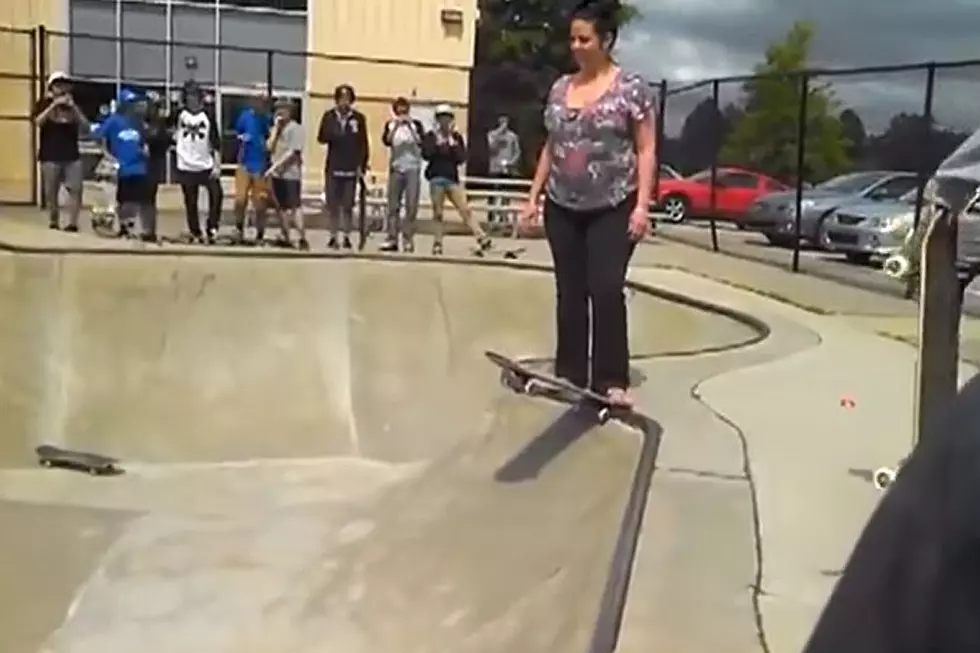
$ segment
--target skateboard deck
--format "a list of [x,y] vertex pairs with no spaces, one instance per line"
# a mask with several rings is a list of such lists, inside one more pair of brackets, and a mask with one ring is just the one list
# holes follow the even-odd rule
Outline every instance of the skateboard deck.
[[502,370],[502,379],[507,386],[521,394],[537,394],[546,393],[550,390],[569,394],[579,400],[591,404],[596,408],[600,423],[604,423],[614,416],[631,414],[632,409],[610,402],[607,397],[559,378],[533,369],[508,357],[493,351],[485,351],[485,356]]
[[526,251],[526,247],[512,247],[514,248],[492,249],[487,251],[476,249],[472,251],[473,255],[479,258],[493,258],[497,257],[509,260],[516,260]]
[[38,457],[39,464],[46,467],[58,467],[88,472],[93,475],[103,475],[116,474],[120,472],[117,466],[118,460],[113,458],[92,453],[65,449],[51,445],[40,445],[35,450]]

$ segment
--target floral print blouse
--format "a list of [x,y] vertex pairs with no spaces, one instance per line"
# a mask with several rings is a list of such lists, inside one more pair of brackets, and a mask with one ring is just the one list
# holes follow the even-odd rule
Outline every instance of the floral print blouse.
[[571,80],[570,74],[559,78],[551,88],[545,109],[544,118],[551,158],[551,165],[547,186],[548,197],[558,205],[574,210],[586,211],[615,206],[625,201],[638,186],[636,146],[633,134],[634,125],[653,114],[655,91],[640,75],[620,71],[608,90],[594,102],[580,109],[566,107],[566,93]]

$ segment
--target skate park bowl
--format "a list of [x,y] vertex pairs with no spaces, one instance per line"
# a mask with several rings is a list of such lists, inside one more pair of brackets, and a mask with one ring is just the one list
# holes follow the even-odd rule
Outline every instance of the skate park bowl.
[[[388,651],[563,652],[594,650],[593,637],[608,599],[611,568],[628,569],[629,558],[615,560],[637,473],[656,423],[636,429],[614,421],[601,426],[559,402],[516,395],[501,385],[498,370],[483,357],[487,348],[519,356],[548,357],[553,343],[554,284],[548,273],[509,266],[375,260],[0,253],[0,578],[0,625],[4,653],[316,652],[359,653]],[[762,338],[758,324],[639,289],[629,302],[634,360],[738,347]],[[38,467],[32,449],[45,442],[120,458],[124,475],[100,477]]]

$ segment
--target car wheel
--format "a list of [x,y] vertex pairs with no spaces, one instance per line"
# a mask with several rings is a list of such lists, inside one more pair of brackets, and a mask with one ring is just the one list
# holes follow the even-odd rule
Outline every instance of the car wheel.
[[826,222],[833,212],[833,210],[826,212],[820,217],[815,226],[812,235],[808,238],[809,242],[815,249],[822,250],[828,250],[827,246],[825,236],[824,238]]
[[870,264],[871,260],[871,254],[860,252],[848,252],[844,254],[846,259],[849,263],[866,266]]
[[690,203],[687,197],[677,194],[671,194],[664,198],[662,204],[663,212],[665,215],[665,221],[672,223],[682,223],[688,216],[690,207]]

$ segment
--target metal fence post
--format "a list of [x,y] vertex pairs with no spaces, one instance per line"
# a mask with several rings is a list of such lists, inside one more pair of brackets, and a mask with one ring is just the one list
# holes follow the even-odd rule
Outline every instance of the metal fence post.
[[654,177],[651,203],[655,206],[659,206],[659,187],[661,176],[661,167],[662,161],[663,143],[665,136],[665,124],[666,102],[668,87],[667,79],[663,79],[659,84],[659,92],[657,114],[655,152],[655,164]]
[[[37,40],[35,46],[36,59],[34,67],[36,74],[36,92],[38,98],[44,97],[46,91],[45,87],[48,64],[48,34],[46,26],[42,24],[37,27]],[[41,193],[39,205],[43,209],[47,208],[43,192]],[[35,152],[31,153],[33,157],[37,157],[36,146]],[[36,134],[36,130],[32,129],[32,134]]]
[[[715,253],[719,251],[716,217],[717,189],[717,162],[719,149],[717,150],[713,153],[710,171],[710,187],[709,214],[712,248]],[[715,111],[716,118],[719,110],[720,94],[720,81],[716,79],[712,81],[712,100]]]
[[[922,119],[922,126],[923,132],[920,143],[920,151],[929,153],[932,138],[933,106],[937,67],[935,63],[928,63],[926,70],[927,74]],[[918,172],[918,186],[916,196],[914,219],[914,228],[918,227],[923,203],[924,189],[931,172],[928,165],[929,156],[921,156]]]
[[808,115],[809,73],[803,73],[800,79],[800,96],[797,131],[796,189],[795,200],[794,233],[794,245],[792,261],[792,272],[798,272],[800,263],[802,209],[804,185],[804,177]]
[[266,54],[266,82],[267,96],[271,98],[274,94],[274,75],[273,71],[274,57],[274,51],[270,50]]
[[31,186],[30,203],[35,206],[39,206],[39,172],[38,149],[38,131],[34,123],[34,112],[39,100],[38,90],[39,86],[36,80],[41,78],[38,69],[38,33],[42,28],[34,28],[29,35],[29,66],[30,72],[28,118],[30,158],[31,163],[29,178]]

